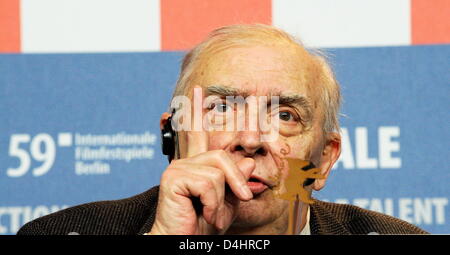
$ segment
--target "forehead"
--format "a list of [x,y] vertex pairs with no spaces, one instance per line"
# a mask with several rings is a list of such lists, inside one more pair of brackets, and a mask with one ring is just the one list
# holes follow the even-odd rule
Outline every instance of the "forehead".
[[233,88],[243,92],[247,95],[264,96],[283,94],[302,94],[302,95],[315,98],[314,92],[311,88],[311,77],[315,76],[312,57],[308,54],[291,48],[281,49],[280,47],[254,46],[255,47],[235,48],[231,49],[200,59],[197,72],[196,83],[204,88],[216,84]]

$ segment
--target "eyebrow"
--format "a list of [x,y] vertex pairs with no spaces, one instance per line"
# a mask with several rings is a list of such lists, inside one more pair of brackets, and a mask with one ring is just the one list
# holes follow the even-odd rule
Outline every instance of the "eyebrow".
[[282,105],[292,105],[307,109],[311,109],[311,105],[310,101],[306,96],[297,94],[282,94],[280,95],[279,96],[279,104]]
[[206,88],[206,96],[214,95],[218,95],[223,97],[230,96],[241,96],[246,97],[249,95],[246,92],[239,89],[234,88],[226,86],[218,85],[211,85]]

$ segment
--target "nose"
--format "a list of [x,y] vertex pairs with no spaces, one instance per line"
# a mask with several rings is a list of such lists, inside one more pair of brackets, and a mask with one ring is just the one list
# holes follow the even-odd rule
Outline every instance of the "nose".
[[256,155],[260,155],[265,156],[268,150],[266,143],[262,142],[260,138],[260,132],[254,131],[243,131],[239,132],[237,138],[231,148],[232,152],[242,153],[241,154],[246,157],[252,157]]

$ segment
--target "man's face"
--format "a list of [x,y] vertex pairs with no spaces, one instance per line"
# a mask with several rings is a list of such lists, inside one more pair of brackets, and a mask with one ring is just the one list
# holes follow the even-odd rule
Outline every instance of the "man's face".
[[[288,202],[277,198],[276,191],[286,174],[286,169],[281,166],[282,157],[296,158],[311,161],[318,165],[320,161],[325,142],[323,136],[322,127],[324,122],[318,91],[308,82],[316,75],[312,59],[309,55],[290,49],[256,46],[250,47],[229,49],[200,62],[197,68],[201,70],[195,80],[196,85],[202,87],[204,96],[216,95],[226,99],[223,94],[217,95],[218,88],[222,91],[230,91],[244,97],[251,96],[267,96],[269,100],[271,96],[279,96],[280,104],[277,113],[279,120],[279,133],[276,140],[268,142],[261,139],[262,130],[209,131],[209,150],[224,150],[236,162],[245,157],[252,157],[255,161],[256,167],[250,180],[253,186],[254,197],[251,201],[240,203],[238,216],[232,227],[250,227],[267,224],[278,220],[286,220],[287,215]],[[222,105],[217,104],[211,109],[204,109],[204,113],[211,111],[233,111],[233,106],[227,106],[225,100]],[[266,184],[267,188],[257,182],[262,182]]]

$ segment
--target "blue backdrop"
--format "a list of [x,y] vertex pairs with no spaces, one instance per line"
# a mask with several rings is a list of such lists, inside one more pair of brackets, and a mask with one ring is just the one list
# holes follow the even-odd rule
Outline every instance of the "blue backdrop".
[[[77,54],[0,54],[0,234],[13,234],[29,220],[66,207],[86,202],[124,198],[142,192],[159,183],[161,173],[167,164],[167,160],[160,152],[159,115],[166,110],[178,75],[182,52],[156,52],[152,53]],[[448,200],[450,195],[449,142],[449,69],[450,45],[331,49],[329,53],[338,79],[341,84],[344,100],[341,119],[344,147],[343,154],[323,190],[313,195],[320,199],[342,203],[349,203],[404,219],[433,233],[450,233],[449,210]]]

